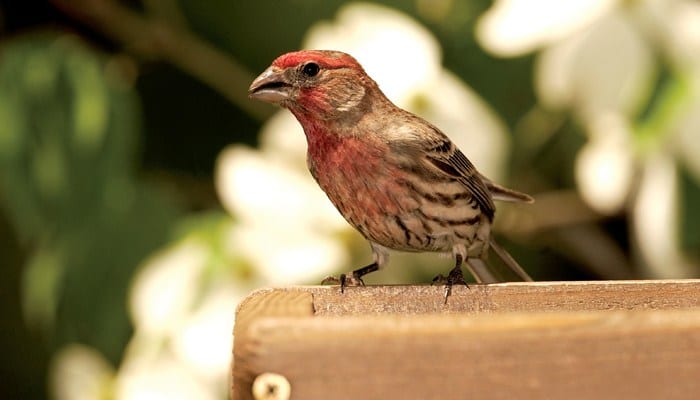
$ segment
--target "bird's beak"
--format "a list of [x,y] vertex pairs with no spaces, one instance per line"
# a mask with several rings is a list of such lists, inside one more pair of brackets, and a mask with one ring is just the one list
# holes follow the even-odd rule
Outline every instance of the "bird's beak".
[[253,99],[259,100],[272,103],[279,103],[288,98],[290,94],[291,84],[289,84],[283,70],[272,65],[256,78],[252,83],[249,89],[249,97]]

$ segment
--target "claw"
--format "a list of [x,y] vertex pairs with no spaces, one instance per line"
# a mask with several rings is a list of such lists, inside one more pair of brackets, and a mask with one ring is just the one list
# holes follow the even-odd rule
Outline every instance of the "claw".
[[432,285],[444,284],[447,282],[447,278],[444,275],[440,274],[439,274],[432,279]]
[[452,290],[452,284],[446,284],[445,286],[444,301],[444,305],[448,304],[447,303],[448,298],[451,294]]
[[464,285],[468,288],[470,288],[464,278],[461,268],[457,266],[451,270],[447,277],[441,274],[436,276],[433,280],[433,284],[445,284],[444,304],[446,305],[448,299],[452,292],[452,286],[456,284],[460,284]]
[[345,288],[351,286],[365,286],[365,284],[361,277],[357,276],[354,272],[347,274],[342,274],[337,277],[333,276],[329,276],[322,280],[321,285],[332,284],[339,284],[341,289],[341,293],[344,293]]
[[321,285],[325,285],[340,284],[341,282],[340,278],[333,276],[328,276],[321,281]]
[[339,278],[340,282],[341,294],[344,293],[344,290],[347,284],[347,278],[346,274],[341,274]]

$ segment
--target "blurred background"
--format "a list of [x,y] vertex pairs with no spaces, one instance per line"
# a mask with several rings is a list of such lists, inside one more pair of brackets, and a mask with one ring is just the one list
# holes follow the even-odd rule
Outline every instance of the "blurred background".
[[[230,0],[0,0],[0,22],[0,298],[1,397],[9,399],[226,399],[235,305],[249,292],[263,286],[319,283],[323,277],[359,267],[371,260],[368,246],[336,212],[306,171],[304,134],[288,112],[247,99],[247,85],[280,54],[300,48],[342,49],[356,56],[394,102],[428,119],[447,133],[487,177],[536,196],[534,205],[499,204],[495,231],[500,241],[537,280],[685,278],[700,276],[700,3],[691,0],[581,1],[531,0],[464,1],[448,0],[395,0],[370,3],[333,0],[246,1]],[[433,255],[395,255],[388,268],[366,278],[369,283],[424,283],[450,268],[451,260]]]

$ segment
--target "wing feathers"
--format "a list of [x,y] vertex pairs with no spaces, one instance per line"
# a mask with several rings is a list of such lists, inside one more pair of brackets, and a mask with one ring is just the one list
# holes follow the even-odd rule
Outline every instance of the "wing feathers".
[[468,159],[440,130],[412,114],[406,113],[413,124],[406,124],[402,126],[416,126],[422,129],[412,131],[409,136],[404,130],[402,137],[405,140],[394,140],[391,144],[399,154],[412,153],[413,157],[424,158],[428,167],[436,173],[455,179],[462,183],[473,197],[481,211],[492,221],[495,210],[494,200],[516,202],[533,202],[533,198],[528,195],[496,184],[478,172],[475,167]]

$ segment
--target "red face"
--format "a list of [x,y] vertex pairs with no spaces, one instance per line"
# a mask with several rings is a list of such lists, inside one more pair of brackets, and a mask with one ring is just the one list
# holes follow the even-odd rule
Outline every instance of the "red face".
[[255,99],[287,106],[291,106],[290,102],[297,102],[299,94],[315,88],[319,89],[323,87],[324,83],[337,76],[333,71],[341,70],[350,71],[362,71],[362,67],[353,57],[345,53],[335,51],[303,50],[282,55],[275,60],[270,67],[254,80],[249,89],[250,97]]
[[351,56],[345,53],[334,51],[306,50],[292,52],[284,54],[273,61],[272,65],[283,69],[296,68],[303,64],[314,63],[325,69],[350,68],[356,68],[360,67],[359,63]]

